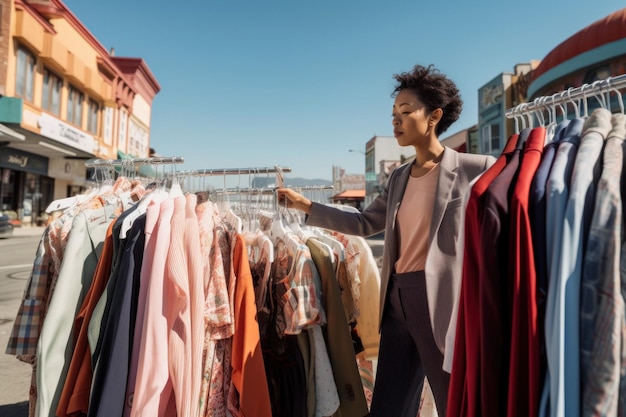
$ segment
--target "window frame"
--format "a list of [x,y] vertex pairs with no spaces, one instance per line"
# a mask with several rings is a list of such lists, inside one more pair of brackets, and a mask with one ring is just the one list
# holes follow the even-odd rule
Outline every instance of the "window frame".
[[[481,145],[484,149],[482,151],[483,153],[490,154],[499,151],[501,146],[500,123],[490,124],[492,123],[481,126]],[[494,132],[496,133],[494,136]],[[494,146],[494,142],[496,146]]]
[[[83,104],[84,100],[84,93],[74,86],[71,83],[68,88],[67,108],[66,113],[66,120],[82,129]],[[78,117],[78,123],[77,120],[77,115]]]
[[34,99],[34,85],[35,71],[37,63],[37,58],[30,50],[20,44],[16,51],[16,67],[15,90],[15,95],[33,103]]
[[[99,134],[98,133],[98,126],[100,107],[100,103],[94,99],[88,96],[87,103],[87,130],[95,135]],[[95,108],[95,111],[92,110]]]
[[[44,72],[42,90],[42,108],[47,111],[57,116],[60,116],[61,110],[61,95],[64,83],[63,79],[53,71],[46,67],[44,67]],[[56,97],[57,101],[55,104],[55,91],[54,86],[57,86],[57,95]],[[50,80],[54,81],[51,89]]]

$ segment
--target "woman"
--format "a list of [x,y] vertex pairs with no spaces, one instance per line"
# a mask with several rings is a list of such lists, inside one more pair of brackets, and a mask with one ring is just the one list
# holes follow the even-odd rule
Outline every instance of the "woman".
[[461,114],[462,102],[455,84],[431,65],[427,67],[416,65],[412,71],[394,75],[397,83],[393,93],[395,100],[392,111],[392,120],[394,135],[400,146],[414,146],[415,159],[395,169],[382,193],[361,213],[351,213],[310,201],[292,190],[284,188],[278,190],[280,201],[288,207],[299,209],[307,213],[306,224],[355,235],[368,236],[384,230],[385,236],[381,282],[380,309],[381,313],[380,326],[381,338],[377,371],[370,416],[417,416],[425,375],[429,381],[439,415],[445,416],[450,375],[442,369],[445,339],[460,284],[463,246],[460,231],[464,195],[469,189],[469,183],[496,160],[490,156],[465,154],[441,145],[439,137]]

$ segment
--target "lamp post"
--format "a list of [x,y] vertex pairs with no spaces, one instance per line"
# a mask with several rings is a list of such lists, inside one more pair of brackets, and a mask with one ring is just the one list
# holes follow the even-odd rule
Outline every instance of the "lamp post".
[[363,151],[354,149],[350,149],[347,151],[351,152],[355,152],[360,153],[364,155],[365,155],[367,154]]

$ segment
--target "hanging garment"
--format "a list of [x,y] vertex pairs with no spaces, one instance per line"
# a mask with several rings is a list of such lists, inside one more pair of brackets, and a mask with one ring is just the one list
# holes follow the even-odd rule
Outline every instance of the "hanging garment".
[[511,198],[510,207],[509,258],[511,267],[506,275],[511,281],[511,300],[512,311],[510,328],[512,332],[510,338],[511,346],[508,369],[507,417],[537,417],[541,389],[537,383],[540,379],[540,350],[537,323],[537,289],[533,245],[529,212],[529,196],[532,180],[542,157],[546,133],[545,127],[537,127],[532,130],[525,146],[517,178]]
[[[254,301],[254,289],[244,240],[241,235],[237,234],[233,247],[233,270],[237,281],[234,300],[235,330],[233,335],[232,358],[231,362],[232,370],[232,384],[230,397],[236,396],[236,404],[239,412],[237,415],[241,417],[253,416],[258,417],[272,417],[268,390],[265,380],[266,373],[261,349],[259,327],[256,317],[256,307]],[[231,392],[234,387],[235,392]]]
[[75,319],[73,332],[76,338],[73,354],[64,383],[63,389],[56,412],[56,416],[65,417],[72,415],[86,415],[89,407],[89,396],[92,379],[91,354],[89,350],[87,334],[89,321],[96,305],[108,282],[111,272],[113,241],[112,233],[115,222],[111,222],[107,230],[101,255],[96,268],[92,284]]
[[509,162],[489,185],[484,195],[484,213],[480,227],[479,260],[481,271],[478,288],[478,295],[480,302],[479,319],[480,349],[479,381],[481,410],[480,415],[485,417],[506,415],[506,410],[508,361],[510,349],[510,325],[511,321],[510,300],[510,288],[508,280],[501,278],[507,276],[509,259],[508,249],[510,216],[509,196],[517,175],[523,149],[532,129],[525,129],[520,134],[514,151]]
[[571,173],[578,148],[584,119],[578,118],[571,121],[566,130],[563,137],[558,146],[546,185],[546,222],[551,225],[546,231],[546,239],[548,278],[548,286],[545,316],[545,337],[547,369],[540,406],[540,416],[545,417],[557,414],[557,402],[551,400],[551,391],[557,392],[559,367],[558,361],[553,359],[550,352],[552,346],[558,343],[558,334],[553,335],[549,332],[557,330],[548,324],[553,314],[550,310],[550,299],[557,295],[551,289],[550,278],[557,269],[556,259],[560,257],[562,230],[566,203],[568,196]]
[[141,337],[145,315],[145,309],[147,293],[151,271],[153,266],[154,255],[157,250],[157,242],[163,242],[163,236],[159,241],[159,237],[156,232],[156,227],[159,219],[160,207],[160,202],[152,200],[146,210],[146,222],[144,231],[145,235],[144,258],[140,274],[140,279],[139,292],[137,296],[137,313],[134,326],[134,333],[130,336],[133,338],[131,356],[129,364],[128,377],[126,385],[126,392],[123,413],[124,417],[129,417],[133,403],[134,394],[137,375],[137,368],[141,343]]
[[[484,194],[493,180],[502,170],[511,158],[518,140],[518,134],[510,136],[502,153],[492,166],[485,171],[471,188],[465,212],[464,241],[464,253],[461,288],[459,297],[457,322],[453,347],[445,352],[444,369],[451,373],[450,388],[448,397],[447,414],[451,416],[480,416],[480,393],[479,386],[480,346],[479,329],[475,328],[476,318],[479,314],[478,285],[480,270],[479,258],[480,254],[479,246],[481,217],[483,213]],[[446,363],[450,364],[447,368]]]
[[581,277],[580,322],[581,369],[580,373],[582,401],[581,416],[608,415],[618,415],[620,395],[620,383],[622,363],[622,335],[625,318],[624,300],[622,296],[620,269],[620,247],[622,243],[622,203],[620,179],[623,171],[623,146],[626,135],[626,116],[622,114],[612,114],[612,127],[604,145],[601,176],[597,188],[592,219],[586,244]]
[[163,314],[163,281],[165,273],[165,263],[170,240],[171,220],[174,209],[174,201],[169,198],[160,203],[160,215],[156,230],[158,240],[152,262],[151,274],[147,291],[139,357],[131,414],[134,417],[158,417],[175,414],[176,410],[172,390],[172,384],[169,378],[168,362],[167,325],[166,319]]
[[[57,408],[62,388],[58,386],[64,382],[72,355],[71,345],[73,318],[81,305],[91,283],[107,230],[116,207],[112,205],[105,205],[100,208],[86,209],[77,214],[72,221],[71,234],[69,235],[58,277],[41,332],[37,349],[37,404],[35,413],[36,417],[53,416]],[[81,277],[78,283],[76,277]],[[65,320],[70,316],[72,320]]]
[[307,246],[311,252],[311,256],[321,279],[325,303],[324,308],[327,320],[326,329],[326,343],[329,357],[331,362],[340,400],[339,410],[342,416],[347,417],[351,416],[360,417],[369,414],[357,367],[356,360],[348,325],[341,301],[341,297],[333,266],[330,262],[330,254],[325,251],[323,246],[312,237],[307,242]]
[[110,307],[105,326],[102,328],[101,349],[98,366],[95,370],[93,377],[88,413],[88,417],[117,415],[122,415],[125,400],[126,386],[132,343],[136,313],[136,298],[139,285],[139,277],[144,255],[145,229],[145,214],[141,214],[133,223],[127,235],[123,253],[120,254],[120,265],[117,278],[109,281],[114,284],[109,294]]
[[546,184],[558,146],[571,120],[565,119],[557,125],[552,139],[544,148],[540,164],[533,178],[529,195],[530,205],[529,211],[531,225],[532,241],[535,263],[535,269],[537,285],[537,328],[540,350],[540,374],[539,381],[544,381],[546,373],[545,331],[544,326],[548,276],[548,267],[546,233],[547,228],[546,215]]
[[581,139],[573,167],[569,193],[564,214],[562,231],[560,256],[554,260],[556,266],[551,270],[549,288],[548,311],[546,319],[546,333],[551,335],[551,342],[548,348],[548,358],[559,362],[558,372],[553,374],[559,383],[556,391],[550,390],[550,403],[556,402],[556,416],[563,412],[568,416],[576,417],[580,415],[580,402],[567,400],[580,397],[580,379],[579,375],[580,357],[579,319],[580,315],[580,278],[583,254],[583,244],[586,240],[593,210],[593,202],[595,198],[595,184],[599,177],[599,167],[597,163],[606,137],[611,129],[611,112],[605,109],[596,109],[585,122]]

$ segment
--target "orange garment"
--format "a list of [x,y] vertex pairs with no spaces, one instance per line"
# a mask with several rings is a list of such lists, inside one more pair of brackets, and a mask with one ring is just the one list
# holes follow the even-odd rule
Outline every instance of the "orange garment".
[[112,231],[115,221],[111,221],[107,230],[102,251],[95,270],[93,280],[74,322],[73,333],[76,337],[74,350],[55,415],[59,417],[79,416],[86,415],[88,410],[92,378],[91,357],[88,340],[88,326],[94,309],[105,289],[111,272],[113,249],[113,242]]
[[256,309],[254,287],[245,242],[242,235],[237,234],[233,252],[233,267],[236,278],[236,285],[234,301],[235,331],[233,336],[232,351],[232,383],[239,396],[239,417],[272,417],[269,393],[266,380],[266,376],[261,347],[259,326],[256,317]]

